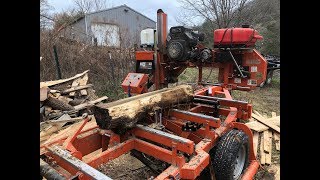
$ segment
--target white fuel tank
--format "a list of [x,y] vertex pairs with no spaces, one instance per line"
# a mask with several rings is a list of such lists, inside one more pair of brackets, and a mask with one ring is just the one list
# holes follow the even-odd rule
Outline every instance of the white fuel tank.
[[149,45],[153,46],[154,44],[155,39],[154,37],[154,33],[155,29],[148,28],[143,30],[142,30],[140,35],[141,41],[141,45]]

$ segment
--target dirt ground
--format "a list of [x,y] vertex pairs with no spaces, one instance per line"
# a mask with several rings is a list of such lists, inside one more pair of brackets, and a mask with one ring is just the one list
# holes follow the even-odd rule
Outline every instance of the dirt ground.
[[[271,84],[267,85],[263,88],[258,88],[255,90],[248,92],[237,91],[233,91],[231,95],[234,99],[246,101],[252,103],[253,109],[264,115],[271,116],[271,112],[276,112],[277,115],[280,115],[280,72],[275,72],[274,77]],[[156,175],[146,166],[137,159],[133,157],[128,153],[104,165],[100,166],[99,170],[107,175],[113,179],[118,180],[130,180],[147,179],[151,177],[151,176],[156,177]],[[259,170],[254,179],[257,180],[280,180],[280,152],[276,151],[274,142],[273,144],[272,155],[272,165],[264,166]],[[188,69],[179,77],[179,81],[183,83],[188,83],[197,81],[197,69]],[[203,77],[208,79],[209,81],[212,79],[216,79],[217,75],[216,71],[212,72],[208,69],[203,72]]]

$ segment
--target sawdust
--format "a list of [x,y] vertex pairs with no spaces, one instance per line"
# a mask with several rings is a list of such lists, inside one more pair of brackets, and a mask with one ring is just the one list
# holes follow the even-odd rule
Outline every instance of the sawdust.
[[97,169],[111,178],[117,180],[134,180],[147,179],[151,177],[151,176],[155,177],[156,175],[146,166],[140,161],[136,158],[130,155],[130,153],[127,153],[105,164],[99,166]]

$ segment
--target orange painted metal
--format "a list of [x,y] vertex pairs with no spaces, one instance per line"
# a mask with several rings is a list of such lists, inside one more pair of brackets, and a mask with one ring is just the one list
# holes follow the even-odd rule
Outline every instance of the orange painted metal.
[[260,166],[260,164],[257,160],[253,160],[245,171],[242,177],[240,178],[243,180],[252,180],[254,177]]
[[104,163],[106,163],[128,152],[133,149],[134,149],[135,144],[135,140],[134,139],[130,139],[126,141],[110,148],[103,152],[97,156],[90,158],[86,163],[91,166],[95,168]]
[[206,152],[202,150],[198,150],[197,153],[197,155],[195,156],[187,163],[181,168],[181,178],[184,179],[194,179],[198,176],[199,176],[203,169],[204,170],[206,168],[209,163],[210,159],[210,155]]
[[149,132],[143,130],[138,128],[135,128],[133,131],[133,135],[144,138],[150,140],[154,142],[160,143],[168,147],[172,147],[173,143],[176,143],[175,147],[176,145],[177,150],[190,154],[192,154],[194,151],[194,142],[190,140],[187,139],[187,142],[182,142],[176,141],[164,136],[162,136]]
[[[229,109],[223,108],[219,108],[218,113],[226,115],[226,118],[223,123],[216,124],[212,124],[200,116],[191,116],[175,111],[169,111],[169,116],[162,117],[162,122],[166,129],[181,137],[188,138],[181,141],[177,138],[166,135],[159,134],[139,128],[135,128],[126,134],[121,136],[116,134],[110,130],[102,130],[98,128],[93,128],[89,130],[83,131],[82,130],[86,123],[86,120],[73,135],[67,138],[65,137],[41,147],[42,148],[58,144],[64,144],[66,149],[70,151],[72,155],[80,159],[86,155],[84,162],[95,168],[104,163],[106,163],[134,149],[172,165],[154,179],[196,179],[205,167],[209,166],[210,158],[209,151],[214,147],[220,136],[235,128],[243,131],[249,136],[249,159],[251,163],[243,175],[242,179],[250,179],[256,172],[259,164],[253,153],[252,132],[246,125],[236,122],[237,119],[238,109],[245,111],[250,115],[252,106],[247,104],[235,103],[227,101],[223,105],[230,106]],[[43,154],[52,158],[57,162],[57,170],[63,172],[62,169],[66,170],[71,174],[63,173],[67,177],[73,175],[80,174],[79,179],[88,179],[88,177],[77,170],[57,156],[49,152]],[[207,126],[201,128],[193,132],[185,132],[181,130],[186,120],[199,123],[207,123]],[[206,105],[197,105],[188,110],[191,112],[206,113],[213,112],[213,107]],[[227,99],[232,100],[230,93],[227,89],[216,86],[212,90],[212,95],[217,95],[216,91],[221,91],[220,93]],[[196,93],[203,95],[208,94],[208,88],[204,88]],[[187,162],[184,156],[180,152],[184,152],[192,156]],[[96,154],[99,149],[102,151]],[[240,104],[242,108],[237,108]]]
[[128,93],[130,87],[130,93],[133,94],[141,94],[148,91],[146,85],[148,81],[148,76],[147,74],[139,73],[129,73],[125,79],[122,83],[121,85],[124,92]]
[[154,51],[137,51],[135,52],[136,58],[136,60],[139,61],[149,61],[147,60],[152,61],[154,60],[153,54],[154,56]]
[[201,124],[207,124],[212,127],[219,127],[221,123],[221,120],[218,118],[214,118],[218,120],[214,121],[210,121],[206,119],[199,117],[195,116],[191,116],[186,114],[174,111],[170,111],[169,113],[171,117],[177,118],[182,120],[195,122]]
[[166,162],[180,167],[185,163],[185,159],[182,155],[174,154],[174,152],[158,146],[145,141],[139,139],[135,139],[134,148],[135,149],[139,151],[149,155],[157,158],[158,159]]

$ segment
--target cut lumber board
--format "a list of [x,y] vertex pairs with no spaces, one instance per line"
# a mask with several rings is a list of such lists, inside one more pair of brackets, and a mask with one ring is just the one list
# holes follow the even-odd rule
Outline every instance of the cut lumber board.
[[[86,85],[88,81],[88,74],[86,73],[81,79],[79,83],[80,86]],[[86,90],[84,89],[82,90],[80,90],[80,95],[87,95],[88,94]]]
[[104,100],[106,100],[109,98],[106,96],[104,96],[95,100],[91,101],[81,104],[80,104],[76,106],[74,106],[75,110],[81,110],[92,106],[95,105],[95,104],[100,102]]
[[274,139],[276,147],[276,150],[279,151],[280,151],[280,134],[278,133],[274,133]]
[[272,131],[269,130],[268,132],[269,138],[268,136],[269,151],[270,152],[266,153],[266,164],[270,165],[271,164],[272,150]]
[[[63,126],[67,123],[65,122],[60,122],[62,123],[58,123],[48,126],[49,127],[40,132],[40,142],[41,142],[47,139],[55,132],[59,131],[62,127]],[[61,116],[58,120],[62,120],[71,119],[71,117],[67,114],[65,114]]]
[[276,112],[272,112],[271,111],[272,117],[276,117]]
[[70,88],[65,90],[61,92],[61,95],[69,94],[71,92],[84,89],[91,87],[93,87],[93,85],[91,84],[86,84],[88,85],[79,86]]
[[[81,78],[79,78],[75,79],[72,83],[71,88],[73,87],[77,87],[79,85]],[[69,96],[75,96],[75,92],[71,92],[70,91]]]
[[258,143],[259,141],[259,133],[257,132],[253,132],[253,141],[254,153],[257,158]]
[[279,133],[280,133],[280,127],[279,127],[275,125],[271,122],[270,122],[262,117],[259,116],[255,114],[252,114],[252,118],[253,117],[258,120],[258,121],[271,128]]
[[262,132],[269,129],[269,127],[264,125],[263,124],[258,122],[259,121],[251,121],[253,122],[249,122],[245,124],[251,129],[257,132]]
[[[259,115],[257,116],[263,117],[258,111],[254,110],[253,109],[254,114]],[[253,114],[253,113],[252,112],[252,114]]]
[[76,75],[70,78],[65,79],[57,80],[52,81],[40,82],[40,88],[44,87],[48,87],[63,83],[73,80],[82,76],[88,72],[90,71],[88,70],[87,70],[82,73]]
[[266,160],[266,156],[264,150],[264,137],[262,134],[260,144],[260,162],[263,166],[265,164]]
[[264,142],[263,140],[264,146],[264,152],[268,153],[270,148],[270,146],[269,141],[270,143],[269,138],[269,134],[268,130],[267,130],[263,132]]
[[[75,131],[77,131],[83,122],[81,121],[76,123],[75,123],[71,125],[65,129],[64,129],[60,131],[56,134],[52,134],[46,141],[40,141],[40,143],[41,145],[48,144],[51,142],[53,142],[59,139],[66,138],[67,138],[71,135],[74,134]],[[86,131],[87,130],[92,128],[97,127],[96,121],[94,116],[92,116],[92,120],[87,123],[86,124],[81,131],[82,132]]]
[[163,91],[156,91],[151,95],[139,95],[135,96],[135,99],[127,102],[121,101],[125,103],[117,103],[117,101],[112,104],[118,104],[110,107],[108,103],[104,104],[96,105],[92,107],[92,111],[95,115],[96,121],[100,128],[105,129],[115,129],[113,128],[125,129],[134,127],[136,123],[140,120],[144,119],[144,117],[156,107],[171,107],[176,104],[190,102],[193,98],[193,91],[192,86],[188,85],[181,85],[171,88],[169,88]]

